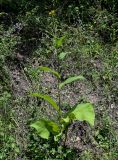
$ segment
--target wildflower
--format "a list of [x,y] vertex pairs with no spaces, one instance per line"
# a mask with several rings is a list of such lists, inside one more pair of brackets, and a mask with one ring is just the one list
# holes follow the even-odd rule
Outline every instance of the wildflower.
[[56,15],[56,11],[54,10],[52,10],[49,12],[49,16],[55,16]]

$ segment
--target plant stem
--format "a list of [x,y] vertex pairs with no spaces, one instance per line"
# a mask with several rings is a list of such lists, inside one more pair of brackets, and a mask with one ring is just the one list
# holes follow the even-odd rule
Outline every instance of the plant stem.
[[[58,96],[59,100],[58,98],[59,102],[58,101],[59,105],[59,106],[61,110],[61,96],[59,86],[60,80],[58,78]],[[58,60],[58,72],[60,72],[59,65],[60,67],[59,58]],[[57,56],[57,58],[58,58],[58,57]]]
[[68,125],[65,131],[65,135],[64,146],[66,146],[67,137],[69,125]]
[[[58,56],[58,50],[55,46],[54,51],[54,58],[57,59],[57,70],[59,74],[60,72],[60,62]],[[58,89],[57,87],[58,91],[58,104],[60,108],[60,112],[61,110],[61,96],[59,87],[60,81],[58,78],[58,87],[57,85]],[[57,32],[57,24],[56,26],[55,22],[53,18],[54,28],[54,34],[56,38]],[[61,117],[61,116],[60,114],[59,117],[59,121]]]

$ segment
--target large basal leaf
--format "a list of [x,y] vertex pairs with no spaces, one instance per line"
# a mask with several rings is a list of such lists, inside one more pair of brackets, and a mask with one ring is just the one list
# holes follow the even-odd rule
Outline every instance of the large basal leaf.
[[85,78],[81,75],[77,76],[71,77],[65,80],[64,82],[60,83],[59,87],[60,89],[65,85],[73,82],[79,80],[84,80]]
[[94,109],[92,104],[88,103],[84,103],[86,104],[79,104],[66,114],[66,115],[62,120],[66,123],[68,123],[72,120],[86,121],[92,126],[94,125],[95,115]]
[[73,115],[75,116],[76,120],[85,121],[86,121],[91,125],[93,126],[94,125],[95,115],[94,109],[92,104],[88,103],[84,104],[81,104],[77,105],[77,106],[72,112]]
[[41,66],[40,65],[39,70],[49,72],[53,74],[57,77],[60,78],[61,77],[59,73],[53,70],[48,67]]
[[60,108],[52,98],[48,95],[43,95],[39,93],[32,93],[31,96],[37,97],[41,98],[45,100],[50,104],[60,113],[61,113],[61,112]]
[[32,127],[36,129],[40,137],[44,138],[45,139],[49,139],[50,133],[55,134],[53,135],[58,135],[60,131],[59,127],[58,126],[55,122],[48,120],[41,119],[37,121],[30,125]]

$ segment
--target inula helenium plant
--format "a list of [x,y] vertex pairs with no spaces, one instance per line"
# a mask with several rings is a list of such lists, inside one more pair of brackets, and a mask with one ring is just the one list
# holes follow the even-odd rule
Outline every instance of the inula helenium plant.
[[[68,127],[76,120],[81,121],[85,121],[89,123],[92,127],[94,125],[95,115],[93,107],[94,106],[90,103],[86,103],[78,104],[66,113],[63,113],[63,112],[60,107],[61,101],[60,96],[61,98],[60,90],[66,85],[78,80],[82,80],[86,79],[81,75],[72,77],[70,77],[61,83],[61,75],[57,72],[56,71],[49,68],[48,67],[40,66],[39,69],[40,71],[49,72],[56,76],[58,79],[58,87],[59,93],[58,91],[59,104],[58,104],[48,95],[43,94],[39,93],[32,93],[31,96],[37,97],[46,101],[57,111],[58,121],[59,122],[55,122],[49,119],[48,120],[44,119],[40,119],[35,122],[31,124],[31,127],[35,128],[37,131],[40,137],[44,138],[45,139],[49,139],[49,138],[51,134],[54,136],[54,140],[57,141],[61,138],[64,133],[65,135],[65,142],[67,137]],[[65,37],[64,36],[60,38],[55,40],[55,42],[54,46],[56,49],[57,50],[62,44]],[[63,52],[58,55],[58,59],[59,61],[64,59],[66,55],[64,52]]]

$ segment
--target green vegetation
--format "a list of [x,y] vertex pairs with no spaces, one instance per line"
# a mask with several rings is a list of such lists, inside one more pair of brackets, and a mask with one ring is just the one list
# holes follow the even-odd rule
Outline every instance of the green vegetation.
[[[20,1],[12,0],[1,0],[0,3],[0,160],[16,160],[20,159],[27,160],[53,159],[90,160],[118,160],[118,129],[117,125],[118,121],[118,45],[118,1],[112,0],[100,0],[90,1],[76,0],[72,1],[68,0],[63,1],[59,0],[43,0],[38,1],[34,0],[24,0]],[[91,110],[93,111],[92,105],[94,108],[96,117],[94,126],[90,127],[86,122],[93,124],[94,118],[94,112],[89,116]],[[40,132],[42,127],[46,134]],[[34,127],[39,133],[35,132]],[[85,109],[80,111],[81,107]]]
[[[50,103],[53,108],[54,106],[54,110],[55,108],[57,112],[57,120],[58,124],[55,124],[57,123],[50,120],[41,119],[32,124],[31,127],[34,127],[37,131],[40,136],[41,137],[45,139],[49,139],[50,134],[51,132],[54,136],[54,140],[57,141],[62,137],[63,133],[65,133],[65,144],[66,142],[68,130],[69,127],[74,120],[86,121],[90,123],[90,125],[94,126],[94,121],[95,115],[93,107],[90,103],[79,104],[71,109],[69,112],[63,115],[63,113],[61,109],[60,110],[61,102],[60,88],[64,85],[68,83],[70,83],[76,80],[80,79],[80,76],[75,76],[77,77],[71,77],[66,80],[65,81],[65,82],[58,84],[59,88],[58,95],[58,101],[60,106],[58,106],[54,100],[48,95],[43,95],[39,93],[35,93],[31,94],[32,96],[41,98],[45,100],[49,103]],[[44,69],[51,71],[60,77],[57,73],[46,67],[40,67]],[[82,76],[81,78],[83,78]]]

